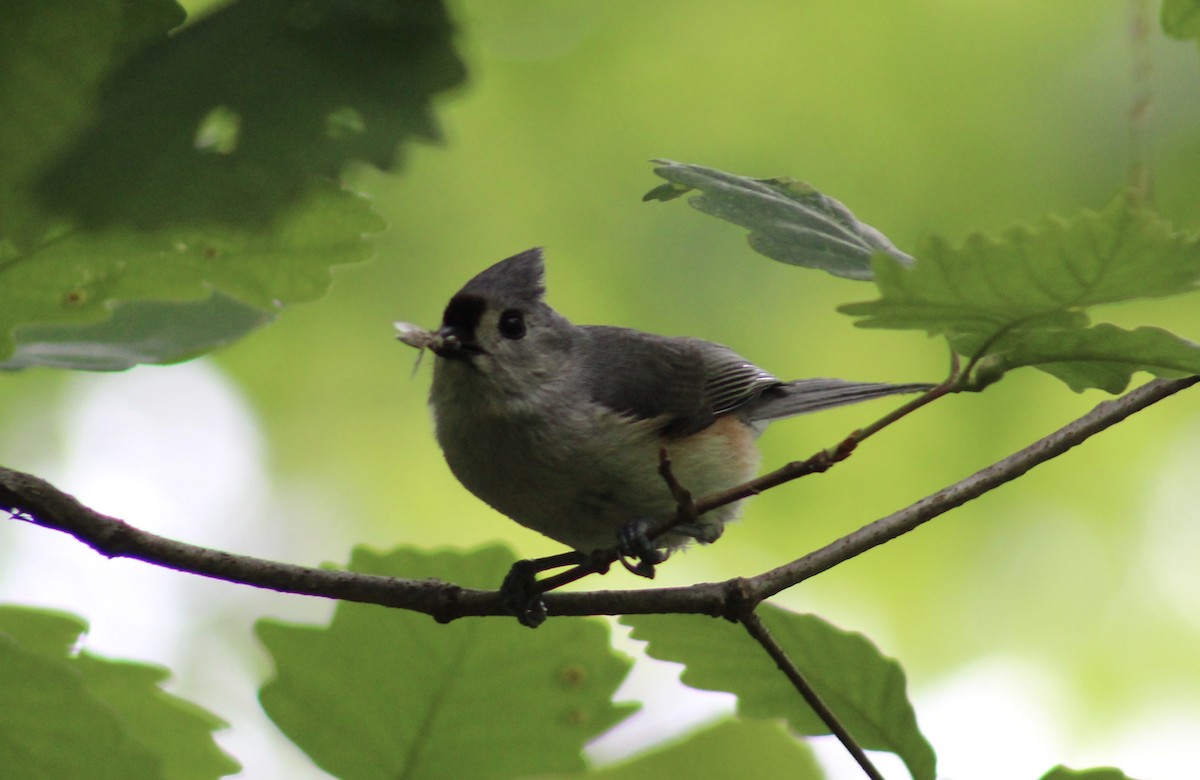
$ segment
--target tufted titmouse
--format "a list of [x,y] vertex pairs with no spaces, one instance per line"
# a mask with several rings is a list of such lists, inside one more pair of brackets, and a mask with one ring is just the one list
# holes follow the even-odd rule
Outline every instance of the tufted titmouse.
[[[754,477],[760,458],[754,440],[772,420],[894,394],[928,390],[930,385],[861,383],[832,379],[780,380],[722,345],[694,338],[661,336],[619,327],[574,325],[544,303],[542,250],[534,248],[504,260],[477,275],[449,300],[439,331],[416,338],[416,327],[397,322],[401,340],[416,346],[429,346],[437,356],[430,398],[438,441],[453,473],[473,494],[512,519],[582,553],[616,547],[619,533],[634,521],[664,522],[675,515],[676,501],[658,468],[661,450],[668,454],[676,481],[698,498],[738,485]],[[716,509],[657,538],[653,545],[668,551],[694,540],[710,544],[739,512],[737,503]]]

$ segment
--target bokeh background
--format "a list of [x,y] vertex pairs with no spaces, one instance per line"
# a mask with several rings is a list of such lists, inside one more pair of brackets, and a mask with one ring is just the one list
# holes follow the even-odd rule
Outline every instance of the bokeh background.
[[[930,233],[954,239],[1106,204],[1128,180],[1135,44],[1152,57],[1151,159],[1156,204],[1168,219],[1194,230],[1200,218],[1200,56],[1193,45],[1131,34],[1134,4],[1123,0],[706,3],[462,0],[451,5],[470,82],[438,104],[445,143],[412,149],[398,174],[359,170],[349,176],[390,222],[371,263],[340,269],[325,301],[288,310],[279,322],[212,357],[179,366],[82,377],[40,370],[0,376],[0,455],[6,464],[42,474],[94,506],[149,530],[216,547],[307,564],[346,560],[351,545],[469,548],[501,540],[525,557],[555,552],[555,545],[495,514],[459,487],[440,459],[425,404],[431,367],[392,339],[393,319],[435,325],[448,296],[483,266],[534,245],[546,247],[550,303],[576,322],[617,324],[720,341],[782,377],[825,376],[888,381],[939,380],[948,365],[944,346],[919,334],[856,330],[835,306],[873,297],[873,287],[775,263],[750,251],[741,231],[677,203],[642,203],[639,196],[658,183],[647,160],[664,157],[755,176],[792,175],[838,198],[906,250]],[[1162,403],[1003,489],[783,595],[779,601],[868,634],[908,669],[919,716],[941,757],[945,777],[1035,777],[1055,763],[1120,765],[1133,777],[1173,777],[1200,758],[1200,566],[1200,485],[1200,398],[1194,391]],[[253,681],[269,672],[248,628],[258,615],[320,620],[332,605],[207,582],[129,562],[107,562],[66,537],[6,522],[0,528],[0,599],[67,608],[91,620],[90,649],[171,665],[175,688],[234,722],[222,740],[255,778],[324,776],[271,732],[253,701]],[[1078,394],[1028,369],[979,394],[946,399],[883,434],[834,471],[763,494],[717,545],[676,556],[656,584],[679,584],[751,574],[781,564],[987,465],[1090,409],[1104,394]],[[724,698],[694,698],[670,684],[671,669],[642,667],[624,694],[651,699],[645,715],[596,747],[598,761],[617,757],[728,709]],[[806,456],[887,410],[886,401],[777,424],[762,439],[765,467]],[[1187,298],[1102,311],[1120,324],[1159,324],[1193,338],[1200,334],[1200,307]],[[637,587],[635,578],[616,572],[604,587]]]

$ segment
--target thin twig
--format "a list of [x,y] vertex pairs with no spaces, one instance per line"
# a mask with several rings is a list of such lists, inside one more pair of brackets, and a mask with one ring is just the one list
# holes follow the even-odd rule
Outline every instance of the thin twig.
[[889,413],[870,425],[856,431],[851,435],[856,445],[932,402],[946,395],[957,392],[959,380],[957,354],[951,353],[952,361],[952,371],[946,380]]
[[1150,202],[1153,197],[1152,169],[1150,164],[1151,150],[1151,124],[1154,95],[1151,81],[1153,72],[1151,36],[1155,16],[1154,9],[1156,4],[1146,0],[1130,0],[1129,13],[1129,41],[1132,64],[1131,71],[1132,93],[1128,111],[1130,152],[1129,183],[1134,196],[1141,202]]
[[853,432],[835,447],[820,451],[802,461],[794,461],[746,483],[692,502],[690,508],[693,516],[698,515],[757,494],[807,475],[826,471],[835,464],[849,457],[861,442],[939,398],[956,391],[961,380],[957,355],[951,352],[951,370],[946,380],[870,424]]
[[865,526],[808,555],[750,579],[752,589],[759,590],[764,599],[873,548],[913,530],[927,521],[1018,478],[1033,468],[1057,457],[1086,440],[1145,408],[1199,382],[1200,376],[1172,380],[1154,380],[1116,399],[1102,402],[1087,414],[1021,450],[905,508]]
[[837,738],[871,780],[884,780],[883,776],[872,763],[862,747],[858,743],[803,675],[799,669],[770,632],[757,613],[751,610],[744,613],[739,620],[748,632],[772,658],[775,663],[821,720]]
[[690,519],[695,516],[694,504],[692,494],[679,483],[672,470],[672,463],[667,448],[661,448],[659,454],[659,475],[667,485],[681,513]]

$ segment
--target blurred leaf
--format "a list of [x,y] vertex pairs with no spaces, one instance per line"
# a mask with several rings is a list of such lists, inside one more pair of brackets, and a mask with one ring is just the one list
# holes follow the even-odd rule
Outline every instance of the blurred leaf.
[[65,657],[71,653],[83,632],[87,630],[87,622],[76,616],[65,612],[0,604],[0,632],[6,635],[23,648],[41,655]]
[[882,233],[860,221],[840,202],[819,192],[807,184],[785,177],[766,179],[747,178],[700,166],[659,160],[654,172],[669,182],[646,193],[642,200],[670,201],[696,189],[702,192],[687,201],[696,209],[749,229],[748,239],[752,248],[768,257],[789,264],[820,269],[841,277],[860,280],[872,279],[872,255],[878,251],[904,265],[912,264],[912,258],[895,247]]
[[96,0],[84,3],[48,3],[41,0],[11,0],[4,5],[4,22],[0,27],[0,106],[4,107],[6,121],[0,122],[0,237],[24,249],[42,235],[48,223],[29,202],[26,190],[32,176],[64,148],[91,116],[96,91],[104,78],[138,46],[165,36],[165,32],[183,21],[183,10],[171,0]]
[[207,299],[195,302],[136,301],[111,305],[111,317],[93,325],[37,325],[21,327],[15,332],[16,352],[0,368],[17,369],[36,365],[78,370],[121,370],[140,364],[174,362],[202,354],[235,341],[249,332],[274,320],[275,316],[215,292]]
[[[274,722],[322,768],[344,780],[448,777],[499,778],[582,769],[582,745],[624,717],[631,708],[615,706],[610,699],[629,668],[629,661],[612,652],[606,624],[597,620],[555,620],[532,632],[512,620],[466,619],[444,626],[423,615],[344,601],[328,627],[294,626],[260,620],[256,632],[274,660],[277,675],[260,690],[262,704]],[[349,569],[376,574],[417,578],[435,577],[471,586],[495,587],[515,560],[506,549],[492,547],[472,553],[423,553],[405,548],[385,555],[356,548]]]
[[29,253],[0,263],[0,358],[13,356],[0,367],[15,368],[37,364],[102,370],[126,368],[137,363],[164,363],[178,361],[229,342],[272,320],[283,305],[317,299],[328,290],[331,266],[366,259],[372,251],[362,234],[382,229],[383,223],[363,197],[331,186],[313,193],[307,202],[287,210],[269,232],[246,228],[164,229],[153,233],[113,228],[99,233],[75,231],[63,234]]
[[1114,768],[1098,768],[1082,770],[1073,770],[1061,765],[1051,770],[1041,777],[1040,780],[1133,780],[1119,770]]
[[[463,69],[450,45],[450,26],[441,3],[397,0],[272,0],[232,3],[168,39],[164,32],[182,21],[184,12],[170,0],[106,0],[78,7],[20,1],[8,13],[0,33],[0,101],[15,120],[0,125],[0,367],[52,366],[103,371],[186,359],[235,340],[271,320],[283,304],[317,299],[328,287],[330,266],[368,257],[362,234],[383,228],[364,200],[327,181],[353,159],[391,167],[401,140],[435,134],[428,104],[434,93],[462,81]],[[73,229],[60,212],[79,218],[90,230]],[[35,178],[46,203],[31,202]]]
[[1099,304],[1175,295],[1200,287],[1200,240],[1175,230],[1145,206],[1123,195],[1102,212],[1084,212],[1071,219],[1049,218],[1035,228],[1015,227],[996,240],[976,233],[957,249],[935,238],[922,247],[916,267],[902,268],[882,257],[875,263],[881,299],[839,307],[842,312],[863,318],[857,324],[864,327],[924,329],[932,335],[945,335],[958,353],[986,359],[977,378],[982,385],[1015,366],[1033,365],[1061,378],[1077,390],[1094,386],[1118,393],[1137,369],[1165,376],[1200,371],[1200,347],[1154,327],[1127,331],[1109,325],[1090,327],[1084,308]]
[[158,685],[168,676],[164,669],[141,664],[108,660],[72,650],[86,624],[71,615],[0,605],[0,767],[18,778],[81,778],[200,780],[233,774],[239,765],[218,749],[210,732],[225,725],[215,716],[190,703],[164,692]]
[[825,777],[807,745],[789,735],[779,722],[727,720],[701,730],[668,745],[612,766],[575,775],[554,775],[555,780],[571,778],[593,778],[600,780],[723,780],[728,778],[749,776],[751,766],[755,777],[785,777],[795,780],[819,780]]
[[99,699],[90,692],[70,664],[23,649],[0,632],[0,763],[11,776],[69,780],[80,777],[120,780],[153,780],[162,777],[158,761],[123,728],[118,717]]
[[181,780],[199,780],[236,773],[240,767],[217,748],[211,737],[211,732],[228,724],[196,705],[167,693],[158,686],[170,676],[163,668],[141,664],[106,660],[84,653],[74,659],[74,666],[81,673],[88,688],[121,717],[124,725],[132,737],[151,749],[162,761],[163,777]]
[[1161,11],[1161,25],[1164,32],[1171,37],[1179,39],[1200,39],[1200,0],[1163,0]]
[[414,137],[435,138],[438,134],[429,107],[434,95],[462,82],[465,70],[451,44],[451,26],[441,2],[427,0],[258,0],[230,4],[130,59],[105,85],[95,121],[43,178],[39,193],[55,212],[66,212],[92,228],[115,224],[152,228],[174,225],[265,225],[288,204],[308,196],[316,176],[336,176],[350,161],[363,160],[385,169],[394,166],[399,144]]
[[[764,603],[758,613],[804,675],[863,748],[895,753],[904,761],[915,780],[932,780],[935,776],[936,756],[917,726],[915,714],[907,698],[905,675],[897,662],[882,655],[865,636],[840,630],[815,616],[794,614]],[[753,718],[785,718],[792,729],[803,735],[823,735],[831,732],[801,698],[767,655],[740,627],[697,616],[645,616],[624,616],[621,621],[633,627],[633,638],[650,642],[646,652],[652,657],[684,664],[683,683],[700,689],[727,691],[738,695],[738,713]]]

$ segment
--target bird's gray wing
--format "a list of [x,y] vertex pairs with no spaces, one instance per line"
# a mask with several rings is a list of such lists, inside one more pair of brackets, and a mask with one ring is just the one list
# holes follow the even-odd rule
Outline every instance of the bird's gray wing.
[[582,329],[584,336],[582,347],[573,357],[581,369],[581,380],[592,400],[616,411],[642,419],[661,419],[663,433],[669,436],[683,436],[706,428],[721,414],[737,409],[756,399],[766,390],[781,385],[779,380],[723,346],[697,339],[659,336],[621,328],[590,326]]

